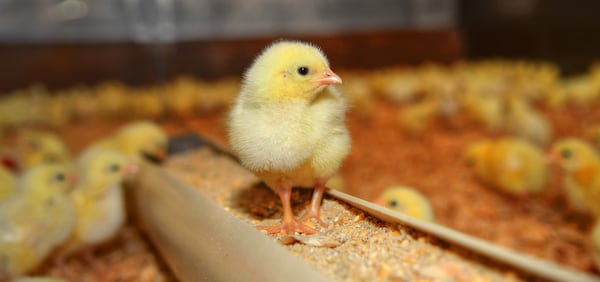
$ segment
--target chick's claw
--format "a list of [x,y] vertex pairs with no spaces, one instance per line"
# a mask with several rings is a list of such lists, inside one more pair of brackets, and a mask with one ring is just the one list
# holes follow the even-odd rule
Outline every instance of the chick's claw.
[[325,227],[328,225],[321,219],[319,210],[314,211],[316,210],[311,209],[310,211],[301,217],[300,222],[306,222],[312,220],[310,219],[314,219],[320,226]]

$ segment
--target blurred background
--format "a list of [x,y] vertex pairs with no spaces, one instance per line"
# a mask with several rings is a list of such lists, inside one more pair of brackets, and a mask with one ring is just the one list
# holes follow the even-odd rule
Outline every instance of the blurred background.
[[415,64],[427,61],[446,63],[461,59],[494,58],[520,58],[553,61],[569,74],[584,71],[593,59],[597,59],[600,48],[600,18],[594,14],[600,9],[600,3],[590,0],[578,2],[525,0],[484,1],[462,0],[378,0],[374,1],[314,0],[299,1],[255,0],[104,0],[0,0],[0,89],[5,91],[39,82],[52,89],[70,86],[76,83],[97,83],[111,78],[135,85],[151,83],[184,74],[211,80],[226,75],[239,75],[259,50],[272,40],[281,37],[306,39],[321,45],[337,69],[371,68],[403,64]]
[[[0,0],[0,160],[19,175],[19,158],[28,154],[13,151],[20,146],[43,152],[45,138],[24,138],[26,129],[52,130],[73,157],[130,121],[142,119],[155,122],[173,139],[194,132],[221,146],[227,146],[226,120],[229,107],[236,99],[242,74],[261,50],[278,38],[305,40],[320,46],[328,57],[333,70],[343,78],[342,90],[351,105],[346,121],[352,136],[352,149],[337,175],[326,185],[361,198],[410,209],[414,203],[432,211],[436,222],[488,241],[596,275],[600,273],[600,208],[600,193],[581,201],[569,199],[570,191],[589,187],[569,186],[569,177],[591,175],[587,166],[568,173],[543,161],[553,145],[565,138],[578,138],[593,148],[582,154],[592,160],[600,141],[600,1],[518,0],[183,0]],[[414,187],[427,201],[413,201],[403,206],[398,199],[382,197],[390,187]],[[514,138],[508,145],[487,142],[505,137]],[[514,173],[516,163],[529,173]],[[600,183],[598,176],[588,183]],[[79,273],[76,261],[73,273]]]

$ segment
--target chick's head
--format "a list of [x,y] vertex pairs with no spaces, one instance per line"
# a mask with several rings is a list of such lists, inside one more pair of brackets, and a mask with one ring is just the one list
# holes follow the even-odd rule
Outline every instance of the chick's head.
[[168,141],[168,136],[160,126],[154,123],[147,121],[137,121],[129,124],[122,128],[117,134],[118,143],[121,151],[129,157],[138,158],[144,158],[156,162],[162,162],[166,157]]
[[311,100],[315,98],[316,94],[329,85],[342,83],[342,79],[330,69],[329,63],[323,52],[313,45],[301,42],[287,41],[278,41],[268,47],[257,57],[252,65],[245,74],[245,86],[257,91],[250,91],[253,93],[262,93],[262,95],[266,95],[265,99],[297,98]]
[[409,216],[429,221],[434,221],[434,212],[427,198],[420,192],[412,188],[404,186],[395,186],[387,189],[381,194],[375,202],[376,203],[390,209],[409,215]]
[[16,146],[19,164],[22,169],[28,169],[42,163],[53,163],[62,164],[70,162],[70,154],[61,140],[54,133],[33,131],[26,130],[21,132]]
[[558,164],[561,168],[567,172],[574,172],[590,165],[599,165],[600,161],[593,147],[584,141],[572,138],[567,138],[556,142],[551,148],[548,158],[553,163]]
[[462,160],[465,165],[469,167],[477,167],[482,161],[485,157],[489,148],[491,143],[488,141],[481,141],[469,145],[462,155]]
[[27,171],[19,180],[19,185],[25,194],[29,194],[43,197],[50,194],[61,193],[66,193],[76,181],[76,177],[72,171],[68,166],[56,164],[41,164]]
[[111,187],[120,183],[124,178],[137,172],[138,166],[129,162],[125,156],[115,151],[99,149],[94,149],[83,153],[77,165],[78,174],[81,179],[79,187],[89,190],[90,193],[100,196]]

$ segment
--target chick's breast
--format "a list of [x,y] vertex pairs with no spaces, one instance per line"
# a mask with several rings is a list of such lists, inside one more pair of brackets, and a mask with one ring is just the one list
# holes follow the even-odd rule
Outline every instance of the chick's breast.
[[269,102],[257,102],[255,97],[248,99],[244,97],[244,89],[240,94],[241,98],[231,111],[229,122],[230,145],[234,151],[240,158],[244,166],[263,176],[267,182],[275,181],[276,175],[283,174],[299,186],[311,184],[315,177],[327,178],[333,175],[350,149],[350,139],[345,124],[346,99],[336,90],[326,89],[313,101],[307,101],[300,99],[291,99],[275,103]]

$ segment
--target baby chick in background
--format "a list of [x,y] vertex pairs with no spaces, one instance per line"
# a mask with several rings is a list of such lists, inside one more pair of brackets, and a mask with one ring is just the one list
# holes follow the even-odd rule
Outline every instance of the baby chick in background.
[[418,135],[424,132],[432,121],[436,116],[438,112],[439,104],[438,100],[430,98],[419,102],[405,106],[399,114],[398,119],[403,129],[408,133],[414,135]]
[[62,141],[56,134],[48,132],[31,130],[24,130],[19,132],[16,146],[16,161],[20,170],[26,170],[32,168],[37,165],[43,163],[51,163],[64,164],[69,163],[71,159],[71,155]]
[[59,249],[59,263],[67,255],[78,251],[85,250],[86,259],[93,261],[93,257],[91,253],[91,248],[98,244],[108,241],[115,236],[124,223],[126,217],[122,187],[122,180],[137,171],[138,166],[128,162],[125,156],[114,151],[92,148],[83,152],[77,161],[76,170],[80,179],[69,196],[75,208],[76,220],[74,231],[69,241]]
[[374,202],[378,204],[395,211],[403,213],[415,218],[431,222],[435,221],[434,212],[427,198],[420,192],[412,188],[404,186],[394,186],[386,189]]
[[553,144],[549,154],[549,159],[560,166],[565,174],[564,183],[564,187],[567,198],[572,208],[581,212],[591,212],[596,216],[600,216],[600,158],[598,154],[590,144],[582,140],[571,138],[559,140]]
[[505,104],[505,130],[514,135],[528,140],[538,145],[543,146],[547,145],[552,135],[552,129],[548,120],[531,106],[528,101],[522,98],[513,97],[509,97]]
[[10,171],[2,166],[0,166],[0,203],[14,194],[16,190],[16,176]]
[[481,180],[510,195],[522,195],[541,192],[545,187],[548,180],[549,174],[544,155],[541,149],[522,139],[510,137],[506,137],[495,140],[484,140],[471,144],[467,149],[464,155],[464,159],[465,164],[473,169],[475,173]]
[[15,195],[0,204],[0,280],[17,277],[35,268],[59,245],[66,241],[71,234],[75,223],[75,215],[72,203],[66,194],[74,181],[74,177],[66,166],[42,164],[26,172],[19,180],[19,190]]
[[167,151],[168,140],[168,136],[160,126],[152,122],[143,120],[129,123],[121,128],[113,134],[92,144],[91,147],[95,148],[99,148],[117,151],[134,160],[139,161],[146,159],[155,162],[161,162],[165,160]]
[[260,227],[270,233],[277,233],[281,232],[291,234],[295,232],[314,233],[315,230],[295,220],[291,207],[290,198],[293,186],[306,187],[314,186],[314,190],[310,210],[301,221],[313,218],[324,225],[320,218],[320,206],[326,183],[337,171],[342,161],[350,151],[351,141],[345,124],[346,100],[341,92],[331,85],[342,83],[342,79],[332,71],[324,54],[315,46],[302,42],[278,41],[265,49],[255,60],[247,71],[236,101],[229,115],[228,128],[230,145],[245,167],[256,174],[279,195],[283,208],[283,217],[281,225],[272,227]]

